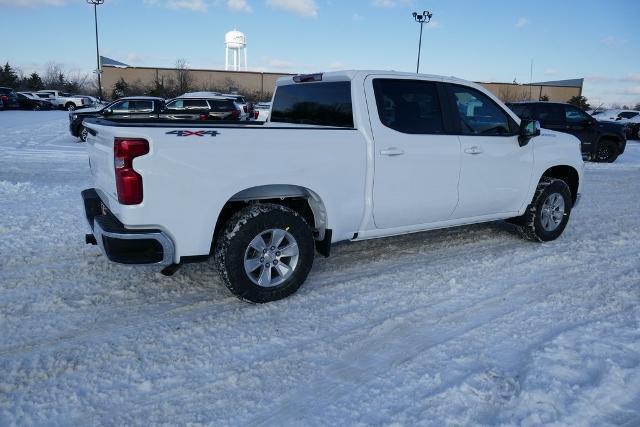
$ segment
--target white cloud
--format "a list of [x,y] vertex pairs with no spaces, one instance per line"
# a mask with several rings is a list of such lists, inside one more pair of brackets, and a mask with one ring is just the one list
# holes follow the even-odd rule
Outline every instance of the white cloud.
[[352,16],[352,20],[355,21],[361,21],[365,20],[364,16],[361,15],[357,13],[354,13]]
[[610,47],[621,45],[626,43],[628,41],[625,39],[621,39],[610,35],[601,40],[601,42]]
[[340,61],[336,61],[329,65],[329,67],[330,69],[335,70],[344,69],[345,67],[344,63]]
[[128,63],[137,64],[144,62],[146,60],[146,56],[133,52],[127,54],[127,59],[126,59]]
[[626,88],[622,94],[627,95],[640,95],[640,86],[634,86],[632,87]]
[[424,25],[427,30],[432,30],[437,29],[442,27],[441,23],[439,21],[435,20],[432,20]]
[[547,76],[555,76],[559,74],[558,70],[552,68],[548,68],[544,70],[544,75]]
[[61,6],[65,4],[65,0],[0,0],[0,5],[6,6],[25,7],[50,6]]
[[291,69],[297,66],[296,65],[296,64],[289,61],[273,58],[267,60],[267,63],[269,67],[279,69]]
[[287,11],[292,12],[304,17],[312,18],[316,18],[318,15],[318,7],[314,0],[267,0],[267,5],[273,8]]
[[208,6],[204,0],[169,0],[167,3],[167,7],[171,9],[184,9],[199,12],[207,12]]
[[630,74],[625,77],[622,80],[626,82],[640,82],[640,74]]
[[522,28],[528,25],[529,24],[529,20],[526,18],[524,17],[520,17],[515,24],[515,27],[518,28]]
[[242,12],[251,13],[252,11],[252,7],[248,4],[246,0],[228,0],[227,2],[227,6],[230,10],[238,12]]
[[412,0],[372,0],[372,2],[373,6],[378,7],[387,8],[391,8],[395,7],[399,5],[407,5],[412,3]]

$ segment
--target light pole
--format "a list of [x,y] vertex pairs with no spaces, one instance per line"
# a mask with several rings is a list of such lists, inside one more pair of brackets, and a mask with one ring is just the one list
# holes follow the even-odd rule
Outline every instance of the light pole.
[[420,23],[420,32],[418,52],[417,65],[416,70],[416,74],[420,73],[419,72],[420,61],[421,45],[423,26],[424,22],[429,23],[433,15],[431,11],[426,10],[421,13],[413,12],[412,15],[416,22]]
[[94,6],[95,35],[96,39],[96,47],[97,65],[97,69],[96,71],[98,79],[98,94],[100,99],[102,99],[101,75],[101,71],[99,49],[98,31],[97,14],[97,6],[103,4],[105,0],[86,0],[88,4],[93,4]]

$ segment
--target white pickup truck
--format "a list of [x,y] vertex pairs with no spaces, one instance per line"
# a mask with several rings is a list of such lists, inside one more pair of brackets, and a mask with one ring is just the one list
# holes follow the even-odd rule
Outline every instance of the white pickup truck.
[[48,95],[47,100],[51,102],[54,106],[58,108],[62,108],[67,110],[72,111],[78,108],[86,107],[92,104],[91,100],[88,97],[71,95],[70,94],[55,90],[41,90],[36,92],[37,94]]
[[567,134],[540,129],[537,121],[521,120],[498,99],[478,85],[454,78],[381,71],[345,71],[280,78],[277,83],[269,121],[220,123],[163,121],[121,122],[87,118],[89,158],[96,186],[83,192],[86,216],[93,233],[86,235],[86,243],[97,244],[111,261],[130,264],[156,264],[164,267],[163,274],[172,275],[182,263],[213,259],[224,283],[239,298],[257,303],[276,300],[294,293],[307,278],[316,252],[328,256],[332,242],[368,239],[496,220],[509,220],[520,226],[524,236],[535,241],[553,241],[562,233],[579,199],[583,178],[583,166],[579,139]]

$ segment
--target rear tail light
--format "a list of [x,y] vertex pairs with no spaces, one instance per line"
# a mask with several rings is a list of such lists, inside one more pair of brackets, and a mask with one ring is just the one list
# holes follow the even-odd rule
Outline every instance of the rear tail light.
[[235,119],[239,118],[240,116],[240,110],[233,110],[231,113],[231,117]]
[[147,140],[139,139],[115,138],[114,143],[114,161],[116,184],[118,200],[121,204],[128,205],[140,204],[143,199],[143,183],[142,178],[133,168],[133,159],[146,154],[149,152],[149,144]]
[[4,95],[1,96],[2,101],[7,102],[8,102],[8,96]]
[[254,111],[254,119],[256,119],[257,120],[259,116],[259,111],[255,110],[257,111]]
[[207,120],[209,118],[208,114],[200,114],[199,119],[202,120]]

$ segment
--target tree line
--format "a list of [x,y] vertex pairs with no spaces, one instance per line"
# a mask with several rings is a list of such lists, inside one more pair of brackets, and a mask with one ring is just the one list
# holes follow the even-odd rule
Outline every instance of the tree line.
[[36,72],[25,74],[21,68],[13,66],[7,62],[2,66],[0,66],[0,86],[9,87],[17,91],[35,91],[45,89],[49,89],[78,94],[97,95],[97,85],[94,79],[88,74],[80,72],[65,72],[59,64],[53,63],[49,63],[42,75]]

